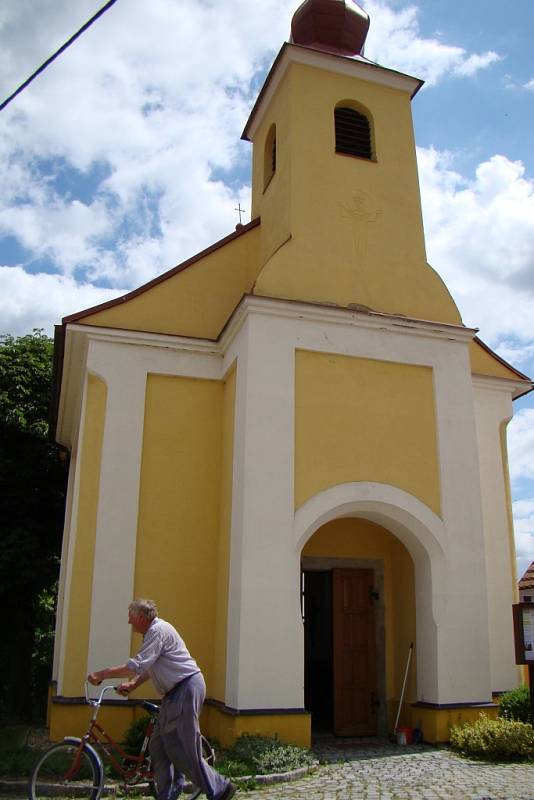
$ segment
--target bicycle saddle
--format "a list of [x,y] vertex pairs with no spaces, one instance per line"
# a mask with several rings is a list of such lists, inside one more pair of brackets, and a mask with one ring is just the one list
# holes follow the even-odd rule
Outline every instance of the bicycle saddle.
[[146,700],[142,700],[142,707],[147,711],[152,714],[156,715],[159,714],[160,708],[159,706]]

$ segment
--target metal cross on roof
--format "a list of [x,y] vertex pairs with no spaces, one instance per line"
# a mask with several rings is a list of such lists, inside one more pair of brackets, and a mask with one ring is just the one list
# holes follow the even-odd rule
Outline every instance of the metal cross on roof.
[[242,213],[244,213],[245,209],[242,209],[239,201],[238,206],[238,207],[234,209],[234,210],[238,211],[239,215],[239,224],[242,224]]

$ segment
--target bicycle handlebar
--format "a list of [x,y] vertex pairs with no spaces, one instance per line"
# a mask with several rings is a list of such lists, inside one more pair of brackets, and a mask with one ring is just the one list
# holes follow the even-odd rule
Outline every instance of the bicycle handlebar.
[[[85,682],[85,697],[88,704],[92,706],[99,707],[101,704],[105,694],[109,691],[116,691],[118,684],[117,686],[109,685],[105,686],[102,688],[98,697],[90,697],[89,692],[89,687],[93,685],[87,680]],[[124,696],[117,692],[121,697]]]
[[[88,704],[96,709],[99,708],[103,700],[105,694],[109,691],[116,691],[117,686],[109,685],[103,687],[100,691],[98,697],[90,697],[89,692],[89,687],[93,685],[87,679],[85,682],[85,697]],[[144,699],[141,704],[144,709],[154,716],[158,716],[160,709],[159,705]],[[121,693],[117,692],[121,697],[125,698]]]

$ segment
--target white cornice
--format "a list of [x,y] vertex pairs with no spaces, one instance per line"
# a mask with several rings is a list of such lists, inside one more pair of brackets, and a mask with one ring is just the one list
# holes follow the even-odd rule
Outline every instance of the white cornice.
[[223,352],[226,350],[249,314],[259,314],[282,318],[340,325],[385,331],[413,336],[420,336],[465,342],[471,341],[477,333],[477,329],[443,323],[415,319],[398,315],[391,315],[362,309],[344,308],[266,297],[247,295],[240,302],[229,321],[220,339]]
[[151,347],[162,347],[184,351],[191,351],[206,354],[219,354],[220,350],[218,342],[214,340],[196,338],[173,335],[101,327],[75,324],[68,324],[67,331],[85,334],[90,340],[101,341],[109,341],[117,344],[136,345]]
[[264,114],[285,74],[292,63],[301,64],[325,70],[337,74],[359,78],[368,82],[407,92],[412,97],[423,84],[421,80],[405,74],[386,68],[365,60],[332,54],[299,45],[285,43],[279,53],[274,63],[246,124],[242,138],[253,140]]
[[517,379],[517,380],[502,377],[473,374],[472,377],[473,386],[478,389],[501,392],[510,395],[514,399],[532,390],[534,384],[530,381]]
[[56,434],[57,441],[67,447],[71,447],[75,441],[80,421],[80,412],[85,378],[88,347],[90,342],[105,342],[127,346],[149,347],[186,353],[202,358],[222,360],[220,344],[216,341],[169,335],[99,327],[73,323],[68,323],[65,327],[65,339],[61,389],[59,401]]
[[[90,341],[172,350],[205,359],[223,359],[248,317],[261,315],[296,322],[372,330],[410,337],[415,337],[468,344],[476,334],[476,329],[455,325],[386,314],[359,308],[344,308],[275,298],[245,295],[234,310],[218,340],[211,340],[173,335],[125,330],[70,323],[66,326],[64,365],[58,417],[58,441],[69,446],[74,440],[77,428],[85,373],[87,346]],[[532,382],[475,375],[472,382],[475,387],[506,392],[515,397],[531,390]]]
[[204,355],[222,356],[235,338],[247,317],[252,314],[317,323],[373,329],[394,333],[464,342],[472,341],[478,330],[458,325],[416,319],[398,315],[392,315],[359,308],[346,308],[267,297],[245,295],[230,317],[227,324],[218,340],[211,340],[174,335],[133,331],[70,323],[67,327],[67,341],[72,334],[75,340],[109,341],[118,344],[163,348],[196,353]]

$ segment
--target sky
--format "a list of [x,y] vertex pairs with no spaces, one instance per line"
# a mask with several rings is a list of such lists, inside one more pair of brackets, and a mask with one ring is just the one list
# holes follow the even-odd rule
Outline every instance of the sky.
[[[250,221],[250,145],[239,137],[269,67],[290,30],[291,17],[299,2],[286,0],[119,0],[0,114],[0,332],[20,335],[41,327],[50,333],[62,317],[125,293],[179,263],[235,229],[238,202],[245,211],[243,222]],[[364,55],[379,63],[426,80],[413,105],[428,260],[445,280],[460,309],[465,325],[480,328],[480,337],[519,370],[534,377],[534,59],[532,55],[534,0],[467,0],[462,3],[438,0],[361,0],[372,21]],[[102,0],[5,0],[0,5],[0,102],[16,88],[104,4]],[[520,576],[534,557],[534,393],[516,402],[508,436],[518,570]]]

